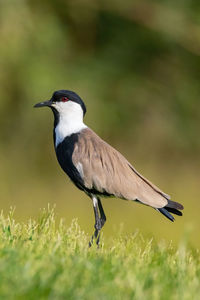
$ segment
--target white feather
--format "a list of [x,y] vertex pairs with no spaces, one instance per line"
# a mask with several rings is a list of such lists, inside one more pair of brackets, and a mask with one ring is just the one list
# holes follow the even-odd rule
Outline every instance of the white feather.
[[82,179],[84,179],[83,165],[82,167],[82,165],[79,161],[77,165],[76,164],[76,169],[77,169]]
[[83,122],[83,111],[80,105],[79,104],[72,101],[67,101],[69,102],[58,102],[53,104],[52,106],[54,106],[58,112],[59,114],[59,120],[58,124],[55,129],[55,146],[57,147],[66,137],[79,132],[85,128],[87,128],[87,127]]
[[96,207],[98,206],[98,201],[96,196],[94,195],[92,195],[93,206]]

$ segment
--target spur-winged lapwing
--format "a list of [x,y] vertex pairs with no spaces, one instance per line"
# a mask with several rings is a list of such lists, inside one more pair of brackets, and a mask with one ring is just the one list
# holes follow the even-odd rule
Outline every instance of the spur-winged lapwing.
[[100,196],[114,196],[123,199],[136,201],[154,208],[168,218],[169,220],[174,221],[174,217],[170,213],[181,216],[182,214],[179,210],[183,209],[182,205],[176,202],[170,200],[170,197],[145,178],[116,150],[104,141],[89,128],[84,124],[83,119],[86,112],[86,108],[84,103],[80,97],[74,92],[66,90],[55,91],[50,100],[36,104],[35,107],[42,107],[46,106],[52,109],[54,116],[54,128],[53,132],[55,149],[58,161],[61,167],[79,189],[83,191],[92,199],[95,217],[95,230],[91,243],[95,237],[97,245],[99,243],[100,231],[106,221],[106,217],[100,200]]

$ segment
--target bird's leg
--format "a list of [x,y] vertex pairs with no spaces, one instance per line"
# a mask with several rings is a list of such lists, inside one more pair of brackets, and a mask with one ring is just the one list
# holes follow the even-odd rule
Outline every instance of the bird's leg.
[[97,199],[98,199],[98,205],[100,214],[101,222],[101,227],[102,225],[101,229],[103,227],[106,221],[106,216],[104,212],[103,207],[101,203],[99,196]]
[[[94,228],[95,226],[95,231],[93,235],[89,244],[89,246],[91,246],[95,237],[96,241],[96,244],[99,245],[100,235],[100,231],[104,224],[106,219],[102,206],[100,201],[96,196],[92,195],[93,206],[94,210],[95,219],[95,223]],[[100,211],[100,215],[99,217],[99,213]],[[100,202],[100,207],[99,205]]]

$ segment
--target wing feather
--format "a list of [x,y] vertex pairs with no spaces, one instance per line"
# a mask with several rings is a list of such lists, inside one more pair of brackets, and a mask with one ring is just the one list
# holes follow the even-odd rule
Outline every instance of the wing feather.
[[105,142],[90,129],[88,128],[82,131],[79,136],[78,141],[75,146],[72,159],[75,166],[81,163],[83,172],[83,179],[85,187],[89,190],[95,190],[99,193],[113,195],[117,197],[129,200],[138,200],[143,203],[151,206],[155,208],[161,208],[168,204],[170,197],[145,178],[139,173],[135,169],[118,151]]

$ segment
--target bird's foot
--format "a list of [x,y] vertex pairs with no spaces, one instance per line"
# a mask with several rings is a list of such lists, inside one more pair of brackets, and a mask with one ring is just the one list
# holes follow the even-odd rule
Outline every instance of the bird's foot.
[[92,235],[92,237],[90,241],[89,242],[89,246],[90,248],[93,244],[94,240],[96,240],[96,243],[98,249],[99,247],[99,242],[100,236],[99,234],[96,238],[95,235]]
[[100,229],[97,229],[95,225],[95,230],[94,234],[93,234],[91,239],[89,243],[89,247],[91,247],[93,243],[94,239],[96,242],[97,248],[99,248],[100,236]]

